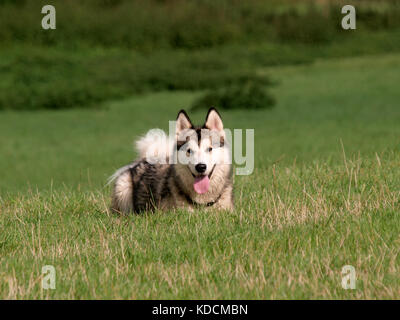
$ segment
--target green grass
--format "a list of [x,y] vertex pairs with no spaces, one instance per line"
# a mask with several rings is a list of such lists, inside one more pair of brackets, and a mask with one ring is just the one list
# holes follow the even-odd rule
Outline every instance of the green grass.
[[[400,196],[399,110],[400,55],[392,54],[335,60],[322,60],[307,66],[268,67],[258,72],[270,74],[279,84],[272,89],[278,103],[273,110],[226,111],[222,115],[227,128],[255,128],[256,169],[252,176],[235,176],[236,211],[229,213],[176,211],[123,217],[108,212],[110,190],[103,187],[107,177],[117,168],[133,159],[132,140],[152,127],[166,128],[180,108],[189,106],[200,93],[162,92],[104,104],[102,109],[22,112],[2,112],[0,119],[0,213],[0,297],[5,298],[294,298],[340,299],[359,298],[399,298]],[[41,266],[53,264],[57,272],[57,289],[51,291],[41,290]],[[357,290],[341,289],[341,267],[353,264],[357,273]],[[197,111],[192,117],[200,122],[206,115]]]

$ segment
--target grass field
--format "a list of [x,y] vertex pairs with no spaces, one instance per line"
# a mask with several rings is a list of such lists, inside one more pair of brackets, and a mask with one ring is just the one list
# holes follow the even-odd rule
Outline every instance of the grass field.
[[[336,60],[320,60],[311,65],[265,68],[258,71],[267,74],[278,83],[272,90],[278,102],[274,109],[261,111],[230,111],[222,114],[226,128],[255,128],[255,172],[250,176],[236,176],[235,181],[236,210],[231,213],[200,212],[192,213],[181,211],[122,217],[108,212],[110,190],[104,186],[107,177],[116,169],[133,159],[132,140],[152,127],[166,128],[178,110],[189,105],[200,94],[183,92],[149,94],[107,103],[95,110],[78,109],[61,111],[3,112],[0,117],[0,229],[0,298],[202,298],[254,299],[285,298],[347,299],[352,298],[400,298],[400,186],[399,154],[400,118],[400,54],[391,54]],[[41,267],[48,264],[54,265],[57,272],[56,290],[41,290]],[[344,291],[341,286],[341,270],[344,265],[354,265],[357,275],[357,289]],[[197,111],[192,117],[200,123],[205,115]]]

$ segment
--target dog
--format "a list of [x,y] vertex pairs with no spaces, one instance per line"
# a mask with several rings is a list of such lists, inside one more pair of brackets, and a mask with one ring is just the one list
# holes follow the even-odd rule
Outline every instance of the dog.
[[139,159],[115,172],[109,180],[114,182],[111,209],[115,212],[126,214],[158,210],[162,211],[183,208],[191,211],[201,208],[206,208],[231,211],[234,207],[233,192],[233,174],[230,147],[227,141],[221,117],[216,108],[210,108],[202,126],[194,126],[186,112],[182,109],[176,118],[175,135],[170,139],[162,130],[156,129],[150,131],[135,143],[139,154]]

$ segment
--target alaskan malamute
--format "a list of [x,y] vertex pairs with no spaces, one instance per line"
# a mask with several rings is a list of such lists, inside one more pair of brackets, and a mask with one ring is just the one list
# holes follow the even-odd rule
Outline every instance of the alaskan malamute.
[[115,180],[112,197],[112,210],[122,213],[139,212],[157,209],[164,210],[176,208],[186,208],[190,210],[197,208],[213,208],[221,210],[233,210],[233,183],[230,147],[227,142],[221,117],[215,108],[211,108],[208,112],[203,126],[194,126],[184,110],[179,111],[176,122],[175,135],[172,140],[161,130],[152,130],[136,142],[140,158],[131,164],[120,169],[112,176],[111,181]]

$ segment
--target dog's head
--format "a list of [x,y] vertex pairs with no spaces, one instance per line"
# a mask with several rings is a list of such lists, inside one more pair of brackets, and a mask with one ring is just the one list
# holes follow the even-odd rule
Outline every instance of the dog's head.
[[208,112],[203,126],[194,126],[186,112],[182,109],[178,114],[176,125],[176,139],[177,161],[181,174],[185,175],[185,180],[188,184],[192,183],[194,191],[198,194],[206,194],[212,187],[213,176],[218,176],[225,175],[225,171],[230,169],[230,152],[226,142],[226,138],[221,117],[215,108],[211,108]]

